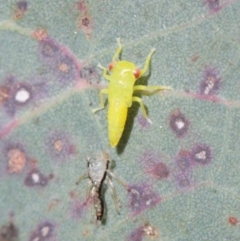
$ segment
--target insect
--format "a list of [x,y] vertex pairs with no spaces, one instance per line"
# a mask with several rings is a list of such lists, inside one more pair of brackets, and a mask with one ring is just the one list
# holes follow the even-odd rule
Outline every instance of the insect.
[[133,95],[135,91],[142,91],[153,92],[163,90],[170,90],[171,88],[167,86],[156,86],[134,85],[137,79],[138,79],[145,74],[149,67],[149,65],[152,55],[155,51],[155,49],[152,49],[145,61],[143,69],[139,69],[134,63],[128,61],[122,60],[118,60],[118,56],[122,50],[120,39],[117,39],[118,47],[112,59],[112,62],[109,64],[108,69],[100,65],[97,66],[103,69],[103,77],[109,81],[109,85],[107,89],[102,89],[99,94],[100,96],[100,107],[91,111],[94,113],[100,110],[105,108],[104,103],[103,94],[108,95],[108,101],[109,105],[108,110],[108,132],[110,144],[113,148],[117,146],[122,135],[126,121],[128,108],[132,106],[132,102],[134,101],[139,103],[143,113],[144,117],[151,123],[141,98]]
[[[106,179],[107,183],[110,188],[111,193],[114,201],[115,207],[118,213],[119,213],[119,209],[121,206],[120,201],[117,196],[117,194],[112,181],[109,177],[110,176],[114,178],[119,182],[126,188],[126,184],[125,184],[120,180],[110,171],[108,169],[109,162],[111,161],[109,155],[104,152],[100,152],[102,153],[98,156],[89,156],[87,157],[88,167],[88,172],[82,175],[79,179],[76,184],[78,184],[84,179],[89,178],[91,186],[90,197],[92,199],[96,214],[97,220],[101,220],[104,212],[104,207],[102,198],[101,193],[102,186],[105,179]],[[88,195],[89,197],[89,192]]]

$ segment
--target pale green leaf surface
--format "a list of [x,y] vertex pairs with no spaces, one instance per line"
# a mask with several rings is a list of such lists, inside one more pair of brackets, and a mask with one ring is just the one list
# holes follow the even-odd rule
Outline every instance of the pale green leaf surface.
[[[41,223],[50,222],[55,226],[52,236],[41,240],[105,240],[146,240],[151,237],[144,232],[142,227],[147,223],[160,233],[156,240],[171,241],[240,240],[240,226],[231,224],[228,218],[233,217],[240,221],[240,163],[240,121],[239,101],[240,91],[239,71],[240,51],[239,39],[240,1],[221,0],[218,11],[211,9],[203,0],[148,1],[109,1],[85,1],[87,15],[91,21],[89,35],[77,25],[78,18],[84,15],[77,8],[76,2],[71,0],[47,1],[28,1],[28,9],[23,18],[14,21],[15,1],[1,1],[0,6],[0,88],[2,103],[0,110],[0,146],[2,154],[0,160],[0,226],[6,225],[11,221],[19,229],[18,238],[8,240],[33,240],[31,235]],[[122,141],[119,148],[112,149],[108,143],[107,122],[107,108],[94,114],[90,110],[99,106],[99,90],[108,85],[102,76],[102,71],[95,66],[99,63],[107,67],[116,49],[119,36],[123,46],[122,58],[142,66],[151,48],[157,48],[151,62],[151,74],[143,80],[150,85],[164,85],[173,87],[172,91],[142,97],[153,125],[141,126],[139,119],[144,120],[140,109],[136,103],[129,111],[129,116]],[[78,186],[74,185],[78,178],[87,171],[86,155],[92,152],[96,153],[102,150],[108,151],[114,161],[113,172],[128,185],[151,185],[150,195],[154,193],[161,198],[156,205],[134,215],[129,205],[129,192],[113,179],[114,185],[123,205],[118,216],[108,187],[103,193],[105,205],[105,217],[102,224],[91,223],[91,204],[83,208],[83,213],[76,218],[73,213],[74,205],[85,202],[88,180],[84,180]],[[48,63],[41,54],[39,41],[31,35],[38,29],[45,29],[49,37],[77,63],[83,78],[76,80],[72,76],[61,82],[61,72],[53,68],[55,62]],[[177,178],[182,173],[176,163],[176,159],[180,151],[184,150],[190,152],[198,143],[208,145],[211,151],[211,162],[205,165],[195,164],[187,170],[188,186],[180,188]],[[13,114],[7,112],[9,107],[2,96],[6,80],[12,76],[18,83],[41,84],[40,89],[35,89],[32,98],[26,105],[20,106],[11,102],[16,108]],[[217,96],[213,101],[198,94],[205,69],[209,67],[215,68],[221,81]],[[189,129],[184,137],[178,138],[169,125],[170,114],[176,109],[180,110],[189,122]],[[19,173],[9,173],[9,166],[8,148],[23,148],[28,162]],[[169,176],[160,180],[147,172],[148,164],[145,160],[152,155],[168,166]],[[27,175],[35,167],[45,176],[51,176],[46,186],[38,186],[28,187],[23,183]],[[64,156],[54,156],[51,136],[57,135],[70,144]],[[87,68],[93,69],[93,75],[88,75]]]

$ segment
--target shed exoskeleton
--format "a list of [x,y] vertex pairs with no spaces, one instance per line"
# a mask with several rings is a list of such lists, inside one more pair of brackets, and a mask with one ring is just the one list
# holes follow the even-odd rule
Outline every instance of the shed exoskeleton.
[[110,177],[108,176],[110,176],[115,179],[122,185],[127,189],[126,184],[125,184],[119,179],[109,170],[108,169],[109,163],[111,160],[109,156],[106,152],[101,152],[100,155],[96,156],[95,155],[87,156],[88,170],[85,174],[82,175],[76,183],[77,184],[78,184],[84,179],[89,178],[90,180],[90,190],[88,190],[88,198],[91,198],[92,200],[96,215],[97,220],[101,220],[104,212],[104,206],[101,194],[102,186],[105,179],[112,195],[115,207],[118,213],[121,206],[121,204],[116,192],[116,190]]

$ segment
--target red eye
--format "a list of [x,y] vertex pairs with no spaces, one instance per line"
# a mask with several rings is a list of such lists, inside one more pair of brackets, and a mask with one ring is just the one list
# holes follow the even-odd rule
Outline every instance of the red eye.
[[109,67],[110,72],[114,66],[115,63],[113,62],[111,62],[108,67]]
[[136,79],[138,79],[140,75],[141,72],[140,71],[137,67],[133,72],[134,75]]

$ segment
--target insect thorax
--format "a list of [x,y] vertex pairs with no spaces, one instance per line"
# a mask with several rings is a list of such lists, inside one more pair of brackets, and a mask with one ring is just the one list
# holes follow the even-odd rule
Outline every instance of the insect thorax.
[[133,71],[136,67],[134,63],[128,61],[122,60],[121,61],[115,62],[113,68],[112,67],[112,72],[116,72],[115,71],[119,73],[120,72],[121,72],[125,70]]
[[104,177],[107,167],[107,160],[97,159],[92,159],[90,160],[89,161],[89,168],[88,173],[89,177],[91,180],[93,184],[98,185],[100,184]]

